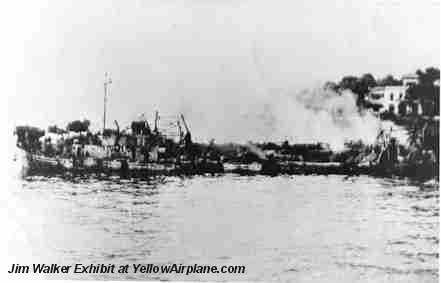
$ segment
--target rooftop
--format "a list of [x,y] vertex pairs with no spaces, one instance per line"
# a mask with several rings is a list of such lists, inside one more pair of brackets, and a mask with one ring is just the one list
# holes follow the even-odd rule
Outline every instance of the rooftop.
[[413,73],[408,73],[410,74],[406,74],[402,76],[402,79],[417,79],[419,78],[418,75],[417,75]]

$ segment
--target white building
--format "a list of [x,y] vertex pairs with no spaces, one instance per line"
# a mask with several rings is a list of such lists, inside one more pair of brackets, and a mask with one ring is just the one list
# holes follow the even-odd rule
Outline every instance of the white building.
[[421,115],[422,110],[420,105],[416,105],[417,109],[411,106],[413,105],[404,104],[400,106],[401,102],[406,101],[406,93],[408,88],[412,85],[418,84],[419,82],[418,76],[414,74],[409,74],[402,76],[402,85],[398,86],[380,86],[371,88],[365,99],[372,105],[372,108],[380,113],[386,112],[390,112],[396,114],[396,115],[406,113],[413,112],[417,111]]
[[398,114],[399,112],[399,104],[406,99],[405,98],[407,86],[381,86],[372,88],[369,93],[367,97],[367,101],[373,105],[373,109],[381,113],[386,111],[391,112]]

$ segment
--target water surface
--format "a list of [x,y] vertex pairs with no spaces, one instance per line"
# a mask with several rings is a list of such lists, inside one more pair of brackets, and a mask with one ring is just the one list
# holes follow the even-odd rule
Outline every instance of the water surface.
[[113,279],[211,280],[259,280],[311,282],[438,282],[438,239],[439,191],[434,188],[411,185],[405,181],[372,178],[364,176],[349,178],[342,176],[312,176],[248,177],[227,175],[218,177],[201,176],[189,178],[167,177],[154,179],[150,181],[88,178],[69,179],[36,177],[14,182],[8,189],[8,198],[5,202],[11,225],[9,252],[15,253],[16,263],[107,263],[124,264],[128,263],[246,265],[246,273],[221,275],[197,274],[191,276],[177,275],[116,274],[105,276],[84,275],[68,276],[62,278]]

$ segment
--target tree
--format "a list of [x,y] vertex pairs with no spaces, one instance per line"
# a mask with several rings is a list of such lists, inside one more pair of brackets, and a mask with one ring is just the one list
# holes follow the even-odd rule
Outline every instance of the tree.
[[343,77],[339,84],[339,87],[342,89],[348,89],[354,92],[357,86],[358,78],[354,76],[347,76]]
[[368,73],[366,73],[359,79],[358,80],[353,91],[357,96],[357,105],[360,106],[365,106],[365,97],[368,92],[369,92],[370,88],[375,87],[377,84],[375,79],[372,74]]
[[76,120],[69,123],[68,122],[67,128],[66,126],[67,131],[80,132],[84,132],[88,131],[90,125],[90,121],[86,119],[82,120],[84,121]]
[[26,126],[17,126],[14,132],[15,135],[17,135],[17,145],[22,148],[29,151],[34,152],[39,149],[40,149],[41,144],[40,146],[39,138],[45,135],[45,131],[36,127]]
[[45,134],[45,131],[39,128],[30,126],[17,126],[15,130],[15,134],[19,137],[28,135],[26,136],[31,139],[38,139]]
[[66,132],[64,129],[60,128],[56,125],[52,125],[54,126],[50,126],[49,125],[48,130],[49,133],[62,134]]
[[365,73],[360,79],[360,84],[364,89],[367,92],[369,88],[375,87],[377,84],[377,83],[373,75],[369,73]]
[[418,75],[420,84],[423,85],[433,85],[434,81],[439,80],[440,78],[440,70],[434,67],[427,67],[425,71],[417,70],[416,74]]
[[432,84],[420,84],[418,85],[414,85],[409,88],[407,92],[408,98],[411,100],[416,100],[420,102],[423,107],[424,114],[432,116],[433,115],[439,115],[439,100],[440,90],[439,86],[436,86]]
[[355,76],[347,76],[343,77],[338,86],[342,89],[348,89],[352,91],[357,97],[357,106],[361,107],[365,105],[365,97],[369,90],[371,88],[377,85],[376,81],[372,74],[367,73],[359,78]]

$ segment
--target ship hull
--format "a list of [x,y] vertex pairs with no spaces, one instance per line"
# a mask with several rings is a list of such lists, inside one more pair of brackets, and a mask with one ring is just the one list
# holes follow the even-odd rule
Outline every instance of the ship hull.
[[195,175],[231,173],[241,175],[266,175],[270,176],[285,175],[344,175],[348,176],[367,175],[382,177],[410,177],[414,176],[425,179],[429,179],[436,175],[432,171],[437,168],[424,168],[421,166],[403,164],[398,166],[388,167],[378,165],[369,165],[347,164],[335,162],[310,162],[288,161],[283,162],[271,161],[254,162],[249,164],[237,163],[221,163],[217,161],[182,162],[178,163],[168,162],[147,163],[131,162],[125,159],[101,160],[75,160],[64,158],[48,157],[40,155],[28,154],[27,159],[28,168],[27,175],[56,175],[60,174],[77,175],[86,175],[90,174],[107,175],[118,175],[125,178],[139,178],[162,175],[164,176],[179,175]]

